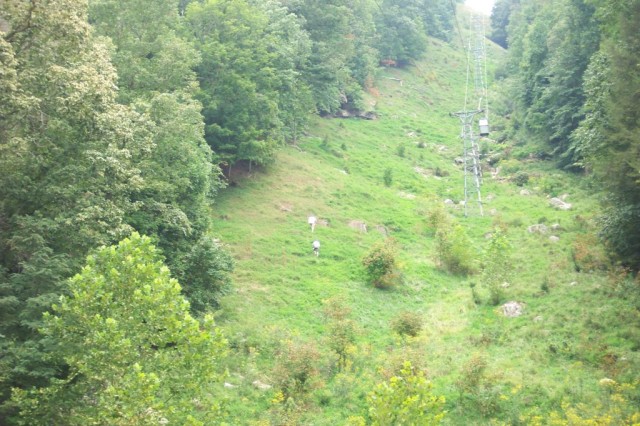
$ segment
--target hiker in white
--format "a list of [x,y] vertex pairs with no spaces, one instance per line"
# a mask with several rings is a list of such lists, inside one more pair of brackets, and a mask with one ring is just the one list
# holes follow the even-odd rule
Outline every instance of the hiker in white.
[[309,216],[308,219],[308,223],[309,223],[311,227],[311,231],[313,232],[314,231],[317,220],[318,219],[314,216]]
[[312,243],[314,254],[317,256],[319,256],[320,241],[316,240]]

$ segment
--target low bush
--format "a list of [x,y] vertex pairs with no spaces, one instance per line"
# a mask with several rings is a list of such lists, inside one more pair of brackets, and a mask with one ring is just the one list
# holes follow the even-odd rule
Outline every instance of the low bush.
[[311,389],[312,384],[319,374],[319,368],[321,355],[315,344],[307,342],[300,342],[286,341],[276,357],[276,363],[273,373],[274,382],[282,393],[285,400],[291,397],[298,397],[303,395]]
[[413,368],[410,362],[405,362],[402,370],[398,376],[394,376],[387,382],[379,384],[368,396],[367,401],[369,405],[368,414],[372,425],[436,425],[441,423],[447,413],[444,411],[445,397],[437,396],[432,393],[432,386],[421,370]]
[[392,185],[393,179],[393,172],[391,168],[386,168],[384,171],[383,177],[383,181],[385,185],[385,186],[389,187]]
[[397,268],[396,261],[396,251],[395,242],[391,239],[387,239],[381,243],[376,244],[368,254],[363,258],[362,262],[367,276],[368,282],[379,288],[388,288],[393,287],[401,283],[402,279],[400,272]]
[[458,225],[440,227],[436,232],[436,247],[437,255],[442,267],[449,272],[453,274],[467,275],[475,273],[475,268],[473,262],[475,258],[470,241],[463,228]]
[[514,175],[513,180],[513,182],[518,186],[522,186],[526,185],[529,181],[529,174],[525,172],[521,171],[519,171]]
[[423,325],[423,321],[422,317],[418,314],[410,312],[401,312],[397,317],[392,320],[391,324],[391,328],[398,334],[402,337],[409,336],[414,337],[418,335],[422,329]]
[[608,259],[604,248],[599,242],[598,238],[594,234],[588,233],[577,235],[573,243],[572,252],[572,257],[576,271],[581,272],[593,272],[599,270],[605,270],[608,266]]

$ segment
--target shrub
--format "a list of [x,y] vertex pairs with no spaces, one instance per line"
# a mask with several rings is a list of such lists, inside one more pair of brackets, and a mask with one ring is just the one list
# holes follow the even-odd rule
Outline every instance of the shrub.
[[548,196],[554,197],[558,196],[562,190],[562,186],[561,179],[557,176],[545,176],[539,179],[538,184],[544,193],[550,195]]
[[[587,404],[581,403],[574,405],[564,402],[560,412],[553,412],[544,424],[557,425],[634,425],[640,423],[640,411],[637,404],[637,391],[638,383],[620,384],[611,379],[605,378],[600,380],[599,384],[603,390],[602,401],[597,400]],[[541,421],[537,423],[532,422],[529,424],[543,424]]]
[[391,168],[386,168],[384,171],[383,177],[383,181],[385,185],[385,186],[389,187],[392,185],[393,179],[393,172]]
[[[401,425],[436,425],[441,423],[445,415],[444,406],[446,398],[432,394],[432,386],[422,371],[412,367],[411,363],[406,361],[399,375],[393,377],[387,382],[379,384],[366,398],[369,405],[368,413],[372,426]],[[350,423],[354,425],[363,423]]]
[[451,222],[450,218],[448,214],[443,207],[442,204],[439,204],[427,213],[427,222],[428,226],[432,229],[434,234],[440,228],[450,227]]
[[513,178],[513,182],[518,186],[522,186],[526,185],[529,181],[529,174],[527,173],[522,171],[518,171]]
[[341,298],[335,297],[324,301],[324,314],[328,320],[329,336],[329,341],[328,346],[338,355],[338,369],[344,368],[347,363],[349,354],[355,343],[356,333],[356,325],[354,321],[349,318],[351,311]]
[[442,177],[446,177],[450,175],[451,174],[447,171],[440,168],[441,167],[436,167],[434,172],[435,176]]
[[400,157],[404,157],[405,155],[405,149],[406,149],[404,145],[403,144],[399,144],[397,148],[397,155]]
[[478,305],[481,304],[481,299],[476,289],[476,284],[472,282],[471,281],[470,286],[472,299],[474,303],[474,304]]
[[500,161],[499,165],[504,173],[509,174],[514,174],[518,172],[520,170],[521,164],[518,160],[512,159],[506,159],[501,161]]
[[581,272],[591,272],[599,270],[605,270],[608,265],[608,259],[603,246],[599,242],[597,237],[592,234],[582,234],[575,237],[572,249],[572,257],[576,271]]
[[391,325],[392,329],[402,337],[406,336],[410,336],[414,337],[418,335],[422,329],[423,325],[423,321],[422,317],[418,314],[410,312],[402,312],[392,321]]
[[376,244],[368,254],[364,257],[362,261],[369,283],[379,288],[389,288],[399,284],[401,280],[401,276],[396,266],[396,250],[394,240],[388,239],[383,242]]
[[495,416],[500,410],[500,388],[495,382],[495,378],[486,374],[487,362],[482,356],[475,355],[466,363],[459,379],[455,382],[455,386],[460,393],[461,402],[475,408],[482,415],[486,417]]
[[542,282],[541,287],[541,291],[546,294],[550,292],[550,281],[548,276],[545,276]]
[[276,364],[274,368],[273,375],[275,383],[282,392],[285,400],[291,397],[306,393],[309,390],[314,379],[319,373],[320,352],[313,343],[286,341],[276,358]]
[[474,258],[471,247],[471,243],[463,228],[459,225],[445,226],[439,228],[436,233],[436,249],[438,258],[444,269],[451,273],[456,274],[468,275],[474,272],[473,260]]
[[233,270],[234,264],[233,259],[220,243],[210,237],[202,237],[193,247],[185,259],[186,278],[176,274],[183,281],[184,291],[191,304],[193,312],[201,312],[218,305],[219,297],[227,292],[231,285],[230,274]]

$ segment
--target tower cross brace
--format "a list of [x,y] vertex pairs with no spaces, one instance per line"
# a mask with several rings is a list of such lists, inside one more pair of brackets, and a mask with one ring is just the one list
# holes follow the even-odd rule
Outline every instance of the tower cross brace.
[[483,210],[481,193],[482,173],[481,174],[480,156],[478,144],[478,139],[473,133],[473,124],[475,115],[483,112],[483,110],[480,109],[476,110],[454,112],[449,115],[459,117],[462,124],[462,128],[461,137],[463,141],[464,179],[464,214],[466,218],[469,213],[471,200],[475,199],[480,215],[483,216]]

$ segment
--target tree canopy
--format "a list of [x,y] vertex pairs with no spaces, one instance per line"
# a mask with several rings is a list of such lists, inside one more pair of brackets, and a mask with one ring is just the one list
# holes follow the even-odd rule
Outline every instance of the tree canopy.
[[71,425],[104,424],[116,425],[161,423],[200,424],[218,424],[221,420],[220,404],[214,397],[222,375],[218,366],[225,353],[226,342],[209,315],[200,323],[189,314],[189,303],[181,294],[180,286],[160,259],[160,254],[148,238],[134,233],[115,246],[101,248],[87,258],[87,265],[68,282],[68,296],[62,296],[53,307],[53,313],[45,315],[41,333],[55,342],[52,354],[68,367],[64,377],[52,378],[49,386],[36,390],[15,392],[14,399],[20,409],[22,424],[67,424]]

